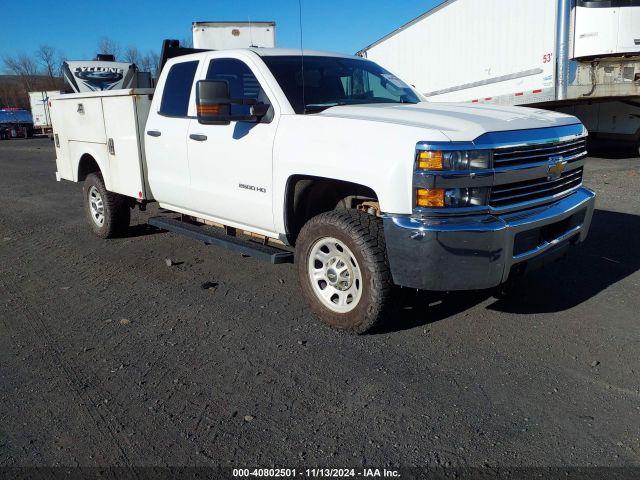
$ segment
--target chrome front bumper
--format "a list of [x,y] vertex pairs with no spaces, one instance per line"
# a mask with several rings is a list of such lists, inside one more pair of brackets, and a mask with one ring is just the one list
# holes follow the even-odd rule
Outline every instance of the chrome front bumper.
[[588,233],[595,205],[595,193],[584,187],[574,193],[551,204],[500,216],[492,215],[420,219],[388,215],[384,217],[384,227],[387,251],[394,282],[398,285],[418,289],[439,291],[470,290],[492,288],[506,282],[514,266],[519,265],[525,266],[569,244],[583,241]]

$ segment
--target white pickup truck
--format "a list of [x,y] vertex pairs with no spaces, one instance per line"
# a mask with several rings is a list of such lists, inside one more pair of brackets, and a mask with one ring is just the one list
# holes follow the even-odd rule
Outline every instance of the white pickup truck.
[[130,209],[153,201],[174,214],[151,218],[148,223],[213,245],[221,245],[277,264],[295,259],[304,297],[318,317],[337,330],[363,334],[389,315],[395,286],[426,290],[445,291],[494,288],[560,254],[587,236],[594,208],[595,194],[582,186],[586,130],[575,117],[542,110],[484,105],[427,103],[413,88],[371,61],[357,57],[328,53],[274,49],[243,49],[190,54],[171,59],[165,64],[155,90],[127,90],[65,95],[52,100],[58,178],[84,183],[84,200],[88,220],[95,233],[105,238],[120,234],[129,225]]

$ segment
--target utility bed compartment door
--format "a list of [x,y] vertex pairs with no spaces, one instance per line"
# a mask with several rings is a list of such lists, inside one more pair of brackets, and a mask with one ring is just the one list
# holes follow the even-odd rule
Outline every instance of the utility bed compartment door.
[[106,143],[105,130],[104,128],[102,102],[100,98],[80,98],[76,99],[69,99],[56,104],[61,106],[61,113],[65,118],[65,131],[67,134],[67,140],[97,143]]
[[143,147],[140,135],[138,109],[146,109],[142,116],[144,119],[148,110],[148,99],[145,103],[144,96],[119,96],[115,97],[106,97],[102,99],[104,114],[104,129],[106,133],[107,148],[109,152],[108,157],[112,191],[131,197],[141,199],[146,198],[146,191],[144,177],[144,158]]

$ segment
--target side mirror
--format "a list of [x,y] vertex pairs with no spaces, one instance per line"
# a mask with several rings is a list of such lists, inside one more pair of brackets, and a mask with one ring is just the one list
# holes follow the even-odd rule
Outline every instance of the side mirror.
[[230,111],[232,102],[229,96],[229,87],[228,82],[217,80],[199,80],[196,85],[196,102],[197,116],[199,123],[203,124],[220,125],[228,125],[231,121]]
[[[223,80],[199,80],[196,85],[196,98],[197,116],[199,123],[213,125],[228,125],[232,121],[257,122],[269,112],[270,105],[258,102],[254,99],[231,99],[230,96],[228,82]],[[231,115],[231,105],[246,105],[250,106],[250,115]]]

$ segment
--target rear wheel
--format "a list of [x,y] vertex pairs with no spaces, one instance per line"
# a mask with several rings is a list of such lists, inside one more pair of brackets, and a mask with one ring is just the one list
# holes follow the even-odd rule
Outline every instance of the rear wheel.
[[129,225],[130,221],[130,209],[127,197],[107,191],[104,185],[104,182],[100,174],[92,173],[87,176],[85,182],[83,191],[84,195],[85,211],[90,225],[94,233],[101,238],[111,238],[123,234]]
[[303,295],[312,309],[324,323],[337,330],[360,334],[369,331],[384,320],[389,310],[393,285],[386,255],[382,223],[379,218],[354,210],[340,210],[321,214],[313,218],[303,227],[297,240],[296,253],[297,267]]

